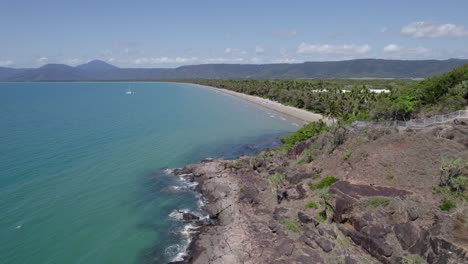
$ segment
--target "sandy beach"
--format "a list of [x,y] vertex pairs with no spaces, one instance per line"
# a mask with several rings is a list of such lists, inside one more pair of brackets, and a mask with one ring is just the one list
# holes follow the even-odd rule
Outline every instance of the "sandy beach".
[[191,84],[204,88],[211,89],[230,95],[240,98],[260,106],[280,113],[284,115],[289,116],[305,123],[317,121],[321,119],[328,123],[329,122],[328,118],[324,118],[321,114],[313,113],[306,110],[284,105],[278,102],[256,96],[248,95],[236,92],[229,90],[218,88],[210,86],[195,84]]

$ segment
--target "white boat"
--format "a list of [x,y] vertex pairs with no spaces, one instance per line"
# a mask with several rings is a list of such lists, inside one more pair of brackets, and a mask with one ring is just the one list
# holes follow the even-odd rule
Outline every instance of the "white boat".
[[132,95],[135,93],[129,88],[125,93],[128,95]]

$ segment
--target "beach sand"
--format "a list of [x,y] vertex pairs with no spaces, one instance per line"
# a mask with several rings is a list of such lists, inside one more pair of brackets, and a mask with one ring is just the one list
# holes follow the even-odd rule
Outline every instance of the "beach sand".
[[224,89],[204,85],[192,84],[199,87],[216,90],[217,91],[240,98],[260,106],[280,113],[284,115],[289,116],[303,122],[304,123],[308,123],[320,120],[321,119],[327,123],[331,123],[331,120],[322,116],[323,115],[311,112],[306,110],[284,105],[278,102],[256,96],[248,95]]

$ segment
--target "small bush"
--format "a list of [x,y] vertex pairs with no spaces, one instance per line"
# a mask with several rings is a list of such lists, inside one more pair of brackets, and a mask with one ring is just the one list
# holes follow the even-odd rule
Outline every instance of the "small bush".
[[310,188],[311,190],[322,189],[328,187],[332,185],[339,180],[336,177],[332,176],[328,176],[326,177],[317,183],[312,185]]
[[326,211],[317,213],[316,218],[315,216],[316,220],[318,220],[320,222],[325,222],[327,220],[325,212]]
[[453,200],[448,198],[444,198],[441,203],[440,208],[440,209],[444,211],[448,211],[454,208],[456,208],[456,204]]
[[330,130],[324,121],[320,120],[316,122],[312,122],[308,124],[296,131],[287,136],[281,137],[280,136],[280,140],[283,144],[283,146],[278,147],[277,150],[288,150],[290,149],[300,142],[312,137],[317,136],[324,133]]
[[348,160],[351,156],[352,152],[350,151],[348,151],[344,153],[343,156],[343,160]]
[[320,173],[316,173],[316,174],[312,176],[312,179],[317,179],[321,177],[321,174]]
[[300,229],[298,225],[294,222],[286,218],[284,218],[279,220],[279,223],[286,226],[288,230],[292,231],[292,232],[296,233],[300,232]]
[[236,162],[231,162],[226,164],[225,167],[226,168],[237,169],[246,168],[250,165],[245,162],[241,161],[234,161]]
[[313,201],[309,201],[306,205],[307,208],[311,208],[315,209],[319,207],[318,206],[317,203]]
[[382,197],[371,197],[367,199],[359,202],[358,201],[358,206],[363,207],[372,207],[370,208],[384,207],[389,205],[390,201],[388,198]]
[[277,189],[281,186],[282,182],[285,178],[285,175],[280,173],[275,173],[275,174],[269,177],[269,182],[271,186]]
[[420,256],[415,255],[411,255],[409,256],[403,256],[402,261],[403,264],[419,264],[423,263],[423,261]]

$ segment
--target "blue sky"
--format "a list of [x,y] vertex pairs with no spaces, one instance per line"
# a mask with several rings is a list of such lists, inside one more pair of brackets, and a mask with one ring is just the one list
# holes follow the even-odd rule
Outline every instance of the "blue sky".
[[426,59],[468,58],[468,0],[424,1],[358,1],[311,1],[246,1],[242,0],[230,1],[183,1],[179,0],[165,1],[103,1],[92,1],[44,0],[38,1],[0,0],[0,66],[17,67],[36,67],[49,63],[81,64],[93,59],[100,59],[121,67],[175,67],[180,65],[210,63],[267,63],[340,60],[359,58]]

